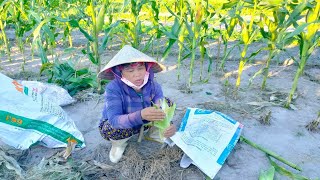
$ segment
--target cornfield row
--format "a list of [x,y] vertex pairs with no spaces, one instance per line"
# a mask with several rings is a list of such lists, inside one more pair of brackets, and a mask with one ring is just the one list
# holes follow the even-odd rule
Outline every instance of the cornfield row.
[[[3,0],[0,5],[0,30],[1,48],[11,62],[11,44],[8,40],[6,30],[15,30],[15,43],[19,48],[20,52],[24,54],[26,46],[31,46],[32,52],[38,51],[40,55],[42,64],[41,73],[47,73],[50,82],[58,83],[74,93],[81,88],[94,87],[101,89],[101,80],[96,81],[95,75],[101,68],[100,54],[106,50],[107,45],[112,43],[115,38],[123,44],[130,44],[134,47],[143,51],[153,50],[154,45],[166,39],[166,47],[162,53],[162,61],[166,59],[175,44],[178,48],[177,64],[179,69],[185,59],[190,59],[190,70],[188,84],[192,86],[194,65],[196,60],[201,62],[201,69],[200,80],[207,80],[202,74],[204,61],[208,59],[209,65],[206,70],[211,73],[214,56],[208,53],[208,43],[214,41],[219,43],[219,51],[215,56],[220,57],[220,45],[223,45],[221,59],[215,63],[219,65],[219,70],[223,70],[227,59],[232,50],[236,47],[241,48],[241,54],[239,58],[238,74],[235,86],[239,89],[241,82],[241,75],[247,62],[263,51],[268,51],[268,56],[263,67],[253,76],[262,75],[263,79],[261,88],[265,90],[269,71],[270,63],[276,55],[283,51],[286,51],[286,47],[295,44],[299,45],[300,54],[299,58],[294,59],[298,64],[296,73],[288,99],[285,107],[289,107],[292,97],[296,90],[299,78],[303,73],[306,64],[310,55],[319,45],[319,37],[320,21],[319,14],[320,0],[293,0],[289,1],[273,0],[222,0],[218,1],[208,0],[181,0],[175,1],[163,0],[125,0],[121,1],[96,0]],[[69,62],[61,63],[53,62],[48,60],[48,54],[54,55],[58,40],[63,42],[67,48],[73,47],[73,38],[71,33],[80,31],[87,40],[84,44],[86,48],[80,49],[96,67],[96,72],[91,72],[88,68],[76,69]],[[265,46],[252,53],[248,53],[248,48],[256,41],[265,42]],[[237,42],[229,49],[228,44],[231,40]],[[196,59],[196,53],[200,53],[200,58]],[[58,39],[59,34],[63,39]]]

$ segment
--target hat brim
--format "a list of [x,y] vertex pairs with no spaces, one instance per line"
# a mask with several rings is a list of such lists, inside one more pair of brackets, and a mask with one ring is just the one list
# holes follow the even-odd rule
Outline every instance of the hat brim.
[[[105,69],[103,69],[103,70],[99,72],[98,77],[99,78],[103,79],[112,80],[114,79],[114,75],[112,71],[112,66],[111,68]],[[165,68],[165,66],[161,64],[152,62],[153,63],[154,63],[151,68],[155,74],[156,73],[163,71]],[[119,65],[121,65],[120,63]],[[114,65],[113,67],[115,67]]]
[[111,80],[114,79],[114,75],[112,71],[112,68],[119,65],[129,63],[140,62],[144,62],[153,63],[152,68],[154,73],[156,73],[160,72],[165,69],[165,66],[159,63],[155,60],[147,55],[132,47],[128,45],[125,45],[107,64],[98,74],[98,78]]

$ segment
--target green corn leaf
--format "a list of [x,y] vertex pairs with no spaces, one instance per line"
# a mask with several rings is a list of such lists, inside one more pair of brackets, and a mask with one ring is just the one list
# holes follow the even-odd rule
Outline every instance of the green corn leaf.
[[262,68],[253,75],[249,80],[249,86],[251,86],[253,82],[254,79],[259,75],[264,73],[265,72],[265,68],[264,67]]
[[84,29],[79,26],[78,29],[79,27],[80,32],[82,32],[87,39],[92,42],[94,41],[92,37],[92,36],[89,35]]
[[51,18],[47,18],[45,19],[38,24],[38,25],[33,32],[33,42],[35,42],[35,40],[39,37],[40,33],[40,31],[44,25],[45,24],[51,20]]
[[79,27],[79,25],[78,21],[77,21],[74,19],[73,19],[69,21],[70,26],[73,27]]
[[50,42],[55,42],[55,35],[54,34],[47,25],[44,25],[43,28],[44,31],[49,37]]
[[188,20],[184,20],[186,27],[188,31],[190,37],[194,37],[194,31],[193,33],[191,25],[186,21]]
[[96,65],[98,64],[96,63],[98,63],[96,59],[94,58],[93,53],[88,53],[89,58],[92,63]]
[[89,73],[89,69],[87,68],[83,68],[81,69],[76,71],[75,74],[77,76],[81,76],[85,74]]
[[110,37],[110,35],[112,31],[112,29],[118,26],[121,21],[117,20],[119,21],[117,21],[114,23],[110,25],[104,30],[104,35],[105,33],[103,41],[100,47],[101,52],[102,51],[106,48],[108,41]]
[[188,53],[184,56],[181,58],[181,62],[182,61],[190,57],[191,56],[191,52]]
[[275,169],[272,165],[267,171],[264,171],[260,173],[259,180],[272,180],[274,179]]
[[143,47],[142,51],[143,52],[147,51],[150,47],[153,41],[154,41],[155,35],[153,35],[147,40],[147,44],[146,42],[144,49]]
[[48,63],[49,61],[47,57],[47,55],[44,49],[41,41],[40,40],[40,39],[36,41],[38,46],[40,56],[42,64]]
[[40,70],[40,75],[45,71],[50,71],[50,69],[52,69],[54,65],[53,63],[48,62],[43,64],[42,63]]
[[82,28],[80,26],[78,22],[79,21],[77,21],[74,19],[70,20],[69,22],[71,26],[71,27],[75,27],[79,28],[80,32],[84,34],[83,35],[90,41],[93,42],[94,41],[92,37],[93,36],[91,36]]
[[165,6],[166,8],[169,12],[170,13],[174,16],[179,19],[179,18],[166,4]]
[[304,31],[304,30],[309,24],[310,23],[305,23],[299,26],[292,32],[288,34],[285,38],[286,39],[288,39],[297,35]]
[[254,40],[258,34],[259,30],[260,29],[255,29],[251,34],[249,39],[248,44],[251,44]]
[[250,54],[250,55],[247,59],[249,60],[253,58],[257,55],[262,51],[264,50],[268,50],[268,48],[267,47],[264,47],[260,48],[256,51]]
[[97,65],[98,63],[96,59],[90,49],[90,47],[91,46],[87,45],[87,49],[86,52],[89,58],[89,59],[93,64]]
[[180,31],[181,27],[181,23],[180,25],[179,22],[177,19],[177,17],[174,21],[174,24],[173,24],[171,32],[176,36],[177,36],[177,35]]
[[163,30],[162,31],[168,38],[173,39],[177,39],[177,37],[175,35],[170,32],[166,30],[161,29]]
[[306,2],[303,2],[301,3],[295,7],[295,8],[291,14],[290,12],[290,15],[286,23],[287,23],[286,26],[287,27],[288,27],[292,24],[296,23],[298,20],[302,18],[302,16],[300,16],[304,9],[306,8],[307,4]]
[[239,2],[237,0],[233,0],[233,1],[226,3],[223,4],[222,9],[228,9],[233,7]]
[[307,55],[311,55],[311,54],[314,50],[317,46],[318,48],[319,42],[320,44],[320,39],[318,35],[317,37],[316,35],[315,40],[311,46],[310,47],[307,53]]
[[124,0],[123,3],[123,5],[120,11],[121,12],[123,12],[125,8],[129,5],[130,1],[128,0]]
[[272,160],[270,156],[267,156],[271,164],[275,169],[275,171],[276,171],[281,174],[291,178],[295,180],[309,180],[309,178],[296,174],[293,173],[289,171],[283,167],[279,166],[276,162]]
[[167,47],[163,54],[163,55],[161,59],[161,61],[164,61],[167,57],[173,45],[176,41],[176,39],[169,39],[169,42]]

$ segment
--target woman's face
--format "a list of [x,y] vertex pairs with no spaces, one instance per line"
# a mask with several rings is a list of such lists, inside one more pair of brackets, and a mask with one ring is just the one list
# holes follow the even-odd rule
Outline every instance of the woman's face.
[[146,73],[146,68],[144,64],[145,63],[134,63],[136,64],[131,64],[123,67],[122,72],[122,77],[126,78],[128,80],[137,86],[138,86],[142,85],[144,81],[144,77]]

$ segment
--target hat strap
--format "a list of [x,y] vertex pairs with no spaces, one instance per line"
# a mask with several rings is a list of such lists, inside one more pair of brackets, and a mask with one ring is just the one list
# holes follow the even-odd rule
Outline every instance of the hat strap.
[[121,77],[115,73],[112,69],[111,67],[108,71],[110,72],[115,76],[121,79]]

